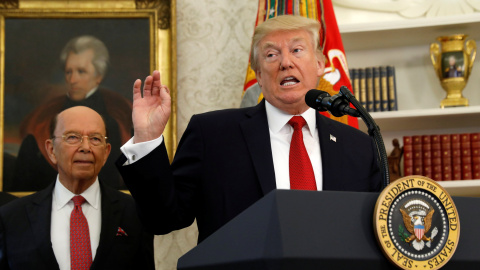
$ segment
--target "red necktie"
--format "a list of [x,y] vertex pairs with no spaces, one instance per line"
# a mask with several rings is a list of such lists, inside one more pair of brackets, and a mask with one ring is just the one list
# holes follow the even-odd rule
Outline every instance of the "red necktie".
[[71,270],[90,269],[92,262],[92,255],[90,241],[89,230],[88,223],[83,213],[81,205],[86,201],[82,196],[77,195],[72,198],[74,204],[74,208],[72,211],[70,221],[70,243],[71,265]]
[[289,160],[290,180],[290,189],[311,190],[317,190],[313,168],[304,144],[302,128],[306,123],[305,119],[300,116],[293,116],[288,123],[293,127],[294,131],[292,137],[290,148]]

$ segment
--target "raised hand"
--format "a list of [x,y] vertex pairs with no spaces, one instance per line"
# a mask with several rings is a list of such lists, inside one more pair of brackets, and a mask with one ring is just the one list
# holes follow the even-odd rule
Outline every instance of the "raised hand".
[[171,99],[168,87],[161,84],[160,75],[159,71],[155,70],[152,74],[145,79],[143,90],[143,98],[141,92],[141,87],[142,81],[139,79],[136,80],[133,87],[133,107],[132,118],[134,129],[134,143],[144,142],[158,138],[164,131],[171,112]]

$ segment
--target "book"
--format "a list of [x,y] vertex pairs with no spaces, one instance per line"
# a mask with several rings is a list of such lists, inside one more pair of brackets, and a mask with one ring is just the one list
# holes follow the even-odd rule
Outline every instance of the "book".
[[432,179],[436,181],[442,181],[442,155],[440,139],[440,135],[432,135],[430,136],[431,148],[431,152],[432,174]]
[[404,176],[408,176],[413,175],[413,166],[412,137],[410,136],[404,136],[403,139],[403,150]]
[[472,179],[480,179],[480,133],[472,133],[470,134],[471,144],[471,148],[472,168]]
[[442,154],[442,179],[445,180],[451,180],[452,178],[452,169],[451,148],[451,136],[448,134],[443,134],[445,135],[440,135],[440,143]]
[[369,67],[365,68],[349,69],[349,73],[352,84],[353,93],[362,106],[369,112],[392,111],[398,110],[395,73],[395,69],[394,66],[381,66],[377,67]]
[[374,94],[373,90],[374,84],[373,86],[372,68],[368,67],[370,68],[365,68],[366,88],[367,89],[366,96],[367,100],[366,105],[367,103],[366,108],[368,112],[374,112]]
[[380,79],[379,77],[380,82],[381,102],[381,111],[389,111],[389,101],[388,90],[387,75],[387,71],[385,66],[381,66],[380,68],[379,66],[379,73]]
[[461,157],[461,172],[462,180],[468,180],[472,179],[472,168],[471,149],[470,134],[466,133],[460,135]]
[[423,163],[422,142],[422,136],[415,135],[417,136],[412,136],[412,146],[413,166],[413,174],[416,175],[423,175]]
[[458,134],[451,134],[451,138],[452,168],[452,180],[462,180],[462,167],[461,160],[462,160],[461,156],[460,135]]
[[351,69],[351,76],[353,92],[357,100],[360,100],[360,83],[358,75],[358,70],[356,69]]
[[355,69],[350,69],[348,70],[349,72],[349,77],[352,88],[351,91],[352,89],[352,93],[354,96],[355,91],[354,93],[353,78],[353,70]]
[[379,68],[377,67],[373,67],[372,70],[373,87],[374,97],[374,110],[375,112],[379,112],[382,111],[381,108],[381,94],[380,77]]
[[421,140],[422,138],[422,154],[423,172],[423,176],[430,178],[432,178],[432,173],[431,146],[431,136],[429,135],[422,135]]
[[395,67],[393,66],[388,66],[386,67],[387,71],[388,89],[389,95],[388,93],[389,105],[389,110],[392,111],[396,111],[398,110],[397,97],[396,84],[395,71]]
[[364,69],[358,69],[358,74],[360,86],[359,85],[360,92],[359,101],[361,105],[365,108],[366,108],[367,97],[366,96],[366,86],[365,73]]
[[423,175],[436,181],[451,180],[463,180],[480,179],[480,133],[466,133],[462,134],[446,134],[403,136],[404,144],[404,176],[415,175]]

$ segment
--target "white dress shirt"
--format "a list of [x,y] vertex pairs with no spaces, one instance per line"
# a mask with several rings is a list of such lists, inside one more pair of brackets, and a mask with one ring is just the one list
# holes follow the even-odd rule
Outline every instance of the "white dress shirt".
[[82,210],[87,220],[89,228],[91,248],[92,250],[92,260],[95,258],[96,250],[99,244],[101,228],[101,194],[98,179],[86,190],[81,194],[74,194],[61,184],[57,175],[57,178],[52,196],[51,232],[51,237],[52,247],[57,261],[61,270],[71,270],[70,251],[70,218],[74,205],[71,199],[76,195],[81,195],[87,200],[82,206]]
[[134,136],[121,147],[121,150],[127,159],[124,165],[132,164],[138,160],[142,158],[151,152],[163,142],[163,134],[159,138],[149,141],[134,144]]
[[[290,189],[289,172],[289,156],[290,144],[293,133],[293,129],[287,122],[294,116],[287,114],[265,101],[269,129],[277,189]],[[322,190],[322,168],[320,146],[318,134],[318,130],[316,126],[316,111],[310,108],[301,115],[306,120],[307,124],[302,129],[305,145],[312,164],[316,181],[317,190]],[[163,135],[158,138],[150,141],[133,144],[134,136],[120,148],[122,153],[126,156],[127,160],[124,165],[131,164],[145,156],[159,146],[163,141]]]
[[[289,168],[289,160],[290,144],[294,129],[288,122],[293,116],[282,111],[272,105],[266,101],[265,103],[271,143],[273,163],[275,172],[276,184],[277,189],[290,189]],[[310,108],[301,115],[306,121],[308,123],[302,129],[304,143],[313,168],[317,187],[317,190],[322,190],[322,168],[320,147],[317,127],[316,126],[316,111]]]

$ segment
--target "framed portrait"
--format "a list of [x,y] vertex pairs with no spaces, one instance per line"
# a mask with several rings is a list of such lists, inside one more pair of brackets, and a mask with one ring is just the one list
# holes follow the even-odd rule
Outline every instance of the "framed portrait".
[[[175,1],[150,0],[112,1],[58,1],[10,0],[0,4],[0,87],[1,101],[0,160],[1,190],[21,196],[44,188],[56,179],[56,169],[46,155],[44,143],[49,137],[50,126],[54,116],[64,109],[79,105],[88,106],[101,114],[105,121],[112,150],[98,177],[107,184],[121,190],[126,188],[114,164],[120,153],[120,148],[133,134],[131,115],[132,109],[132,85],[137,78],[142,80],[155,69],[160,69],[163,84],[169,85],[174,102],[176,97],[174,39],[175,27],[174,23]],[[175,151],[176,135],[176,107],[173,101],[171,118],[164,134],[167,149],[171,155]],[[82,68],[90,63],[95,70],[95,77],[90,77]]]
[[450,52],[446,52],[442,53],[442,70],[443,78],[450,78],[463,77],[464,75],[464,55],[463,51],[454,51]]

